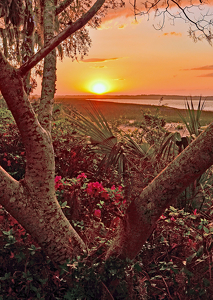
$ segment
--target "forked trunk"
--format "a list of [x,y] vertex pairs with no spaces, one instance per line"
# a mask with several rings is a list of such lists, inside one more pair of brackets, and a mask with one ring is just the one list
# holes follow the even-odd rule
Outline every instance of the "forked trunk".
[[114,255],[124,258],[128,258],[132,259],[137,255],[155,227],[156,223],[159,218],[168,207],[174,203],[178,195],[205,172],[213,163],[213,123],[211,123],[207,129],[195,140],[172,162],[146,187],[142,192],[139,198],[132,202],[129,207],[125,217],[120,223],[116,236],[107,254],[107,257]]

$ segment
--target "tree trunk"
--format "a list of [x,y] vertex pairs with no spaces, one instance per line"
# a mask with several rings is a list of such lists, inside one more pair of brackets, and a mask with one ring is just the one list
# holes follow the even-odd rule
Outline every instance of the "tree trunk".
[[156,222],[166,209],[175,202],[175,200],[185,189],[205,172],[213,163],[213,123],[211,123],[205,131],[195,140],[172,162],[146,187],[142,192],[139,198],[131,203],[124,218],[120,222],[116,236],[107,254],[107,258],[112,255],[133,259],[137,255],[155,227]]
[[25,92],[22,79],[18,73],[6,60],[0,52],[0,88],[5,99],[14,117],[20,131],[26,151],[26,171],[24,180],[18,182],[11,177],[1,168],[0,171],[0,203],[24,227],[41,246],[48,256],[57,263],[61,263],[75,254],[80,253],[85,250],[85,246],[82,240],[71,226],[61,210],[56,198],[54,185],[55,171],[54,154],[51,139],[49,132],[43,129],[38,121]]
[[[42,83],[41,100],[40,98],[39,114],[38,119],[43,128],[47,129],[51,134],[51,125],[52,113],[54,102],[55,87],[56,75],[56,49],[53,49],[44,59],[44,65]],[[43,18],[44,22],[43,24],[44,28],[44,46],[48,45],[49,41],[54,37],[55,11],[55,0],[44,1],[44,14]]]

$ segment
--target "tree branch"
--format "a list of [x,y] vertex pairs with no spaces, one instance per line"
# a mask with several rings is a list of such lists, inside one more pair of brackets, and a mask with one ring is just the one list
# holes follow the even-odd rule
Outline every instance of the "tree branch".
[[155,227],[157,221],[164,211],[167,208],[174,203],[176,198],[191,184],[205,172],[213,163],[213,124],[212,122],[204,132],[203,132],[174,160],[144,189],[139,197],[130,204],[124,219],[121,220],[116,236],[106,256],[119,255],[123,258],[129,257],[128,258],[132,259],[137,255]]
[[28,99],[26,92],[25,92],[22,79],[17,70],[9,64],[3,55],[0,50],[0,89],[4,98],[8,105],[8,106],[12,113],[21,134],[23,142],[25,146],[27,163],[26,168],[25,178],[28,178],[30,182],[38,187],[46,182],[51,188],[54,187],[54,154],[50,136],[48,132],[42,128]]
[[9,201],[13,200],[12,198],[15,193],[17,192],[19,185],[18,181],[17,181],[13,178],[0,166],[0,204],[4,206],[5,207],[9,205]]
[[62,12],[64,10],[73,2],[75,1],[73,0],[65,0],[59,4],[56,8],[55,14],[56,16]]
[[[53,49],[44,59],[43,78],[42,83],[42,87],[41,96],[38,115],[38,119],[42,127],[50,133],[51,132],[51,128],[52,114],[54,102],[55,87],[56,75],[56,60],[57,62],[56,53],[56,49]],[[43,23],[44,29],[44,45],[46,46],[50,40],[54,37],[54,31],[55,13],[55,9],[54,0],[46,0],[44,3],[44,25]]]
[[56,47],[64,40],[72,34],[87,24],[88,21],[96,14],[103,4],[104,4],[105,0],[97,0],[87,13],[86,13],[74,23],[68,26],[64,30],[51,40],[47,46],[43,48],[32,57],[23,65],[18,70],[20,75],[22,76],[28,72],[31,69],[49,53]]

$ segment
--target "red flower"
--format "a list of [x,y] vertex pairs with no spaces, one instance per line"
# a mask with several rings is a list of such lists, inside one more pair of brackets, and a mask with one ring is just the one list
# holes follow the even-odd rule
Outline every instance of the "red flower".
[[60,181],[62,177],[60,176],[56,176],[54,182],[55,180],[55,189],[57,190],[62,184]]
[[104,199],[107,200],[109,199],[109,195],[106,190],[103,190],[101,194]]
[[92,182],[90,183],[89,183],[86,190],[89,195],[92,196],[98,196],[100,192],[104,191],[104,189],[101,183],[97,182]]
[[76,179],[83,179],[88,177],[84,174],[86,173],[82,173],[76,177],[78,178]]
[[56,176],[54,182],[55,180],[55,184],[56,183],[61,180],[62,177],[60,176]]
[[11,166],[11,161],[9,159],[7,162],[8,167],[9,166]]
[[197,215],[197,209],[195,209],[193,213],[195,215]]
[[102,217],[101,216],[101,210],[98,209],[94,211],[94,216],[98,218]]

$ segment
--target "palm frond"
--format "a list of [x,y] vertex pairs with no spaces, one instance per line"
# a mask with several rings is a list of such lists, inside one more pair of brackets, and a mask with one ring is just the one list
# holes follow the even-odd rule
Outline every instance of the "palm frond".
[[170,156],[174,157],[178,154],[177,149],[176,143],[177,141],[181,141],[181,137],[179,132],[173,132],[175,133],[169,132],[171,133],[166,133],[162,139],[161,145],[159,150],[158,153],[158,157],[161,157],[165,159],[169,159]]
[[71,118],[73,124],[76,125],[78,132],[84,135],[89,136],[92,147],[92,151],[103,155],[104,156],[99,166],[99,169],[103,168],[106,169],[113,165],[113,167],[117,165],[119,173],[123,173],[124,169],[125,161],[125,155],[123,154],[123,150],[122,143],[118,141],[117,137],[113,133],[107,121],[102,113],[94,104],[90,103],[90,107],[85,109],[89,118],[85,117],[80,113],[76,111],[72,111],[72,116],[66,114],[67,118]]
[[194,106],[192,98],[191,101],[186,101],[185,105],[187,110],[187,118],[186,118],[181,114],[179,114],[189,133],[191,137],[197,137],[200,133],[200,119],[202,111],[204,108],[205,104],[205,100],[202,101],[202,98],[200,97],[198,105],[197,110],[194,109]]

